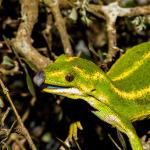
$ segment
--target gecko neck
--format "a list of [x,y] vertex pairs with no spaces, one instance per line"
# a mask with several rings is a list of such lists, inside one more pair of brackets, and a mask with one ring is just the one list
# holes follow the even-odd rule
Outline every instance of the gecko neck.
[[[98,78],[95,82],[95,89],[97,90],[93,91],[92,95],[93,93],[93,97],[94,97],[100,101],[106,104],[109,104],[111,99],[112,101],[113,99],[113,97],[118,99],[118,97],[119,97],[117,93],[115,93],[113,89],[115,89],[113,88],[117,89],[110,79],[108,78],[106,74],[102,73],[101,72],[100,78]],[[115,100],[116,102],[116,99]]]
[[[142,95],[141,91],[137,91],[139,90],[132,92],[133,91],[129,92],[123,91],[115,86],[115,85],[105,74],[101,74],[101,77],[96,81],[95,82],[95,91],[91,92],[91,97],[89,97],[87,98],[88,102],[89,103],[95,108],[98,110],[99,110],[98,103],[103,103],[110,107],[116,112],[121,115],[123,115],[128,118],[132,121],[141,120],[145,118],[150,112],[149,108],[150,104],[150,103],[145,104],[143,101],[144,97],[144,95]],[[149,91],[145,91],[142,93],[145,94],[144,92],[148,92],[149,94]]]
[[[81,98],[84,99],[89,102],[89,98],[93,98],[94,99],[90,101],[93,101],[95,98],[96,102],[97,100],[102,102],[103,103],[108,104],[110,100],[110,97],[114,97],[115,95],[112,89],[112,87],[115,87],[111,81],[107,76],[105,73],[100,70],[96,71],[98,72],[91,74],[93,75],[90,75],[92,81],[92,85],[91,87],[93,88],[87,88],[92,90],[90,90]],[[88,86],[88,83],[87,84]]]

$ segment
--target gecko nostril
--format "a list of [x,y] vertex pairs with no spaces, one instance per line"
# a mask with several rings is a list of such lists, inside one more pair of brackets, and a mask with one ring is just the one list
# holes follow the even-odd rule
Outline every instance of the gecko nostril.
[[44,82],[45,78],[44,76],[44,72],[43,71],[39,71],[34,77],[33,80],[36,85],[40,87]]

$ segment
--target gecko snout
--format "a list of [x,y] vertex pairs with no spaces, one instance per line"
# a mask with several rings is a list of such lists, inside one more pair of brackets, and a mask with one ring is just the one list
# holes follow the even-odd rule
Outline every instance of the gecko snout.
[[36,85],[40,87],[42,87],[43,84],[45,79],[44,74],[44,72],[43,71],[39,71],[34,77],[33,80]]

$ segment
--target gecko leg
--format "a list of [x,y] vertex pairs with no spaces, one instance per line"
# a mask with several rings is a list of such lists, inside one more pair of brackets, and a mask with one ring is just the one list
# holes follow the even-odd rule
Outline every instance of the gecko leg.
[[97,111],[93,111],[93,112],[97,117],[110,124],[118,129],[122,132],[123,132],[128,136],[131,146],[133,150],[143,150],[142,144],[141,143],[131,122],[122,116],[121,116],[118,114],[105,104],[101,102],[97,101],[96,103],[96,107],[100,109]]

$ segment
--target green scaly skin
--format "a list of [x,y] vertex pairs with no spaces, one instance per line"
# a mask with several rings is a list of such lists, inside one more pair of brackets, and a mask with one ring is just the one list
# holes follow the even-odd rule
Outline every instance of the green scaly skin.
[[43,91],[55,94],[62,95],[74,99],[82,99],[86,101],[97,110],[92,112],[99,118],[115,127],[119,130],[123,132],[128,136],[131,146],[133,150],[143,150],[141,143],[132,124],[133,121],[139,120],[150,117],[150,42],[147,42],[134,47],[128,50],[112,67],[107,74],[103,72],[92,62],[81,58],[75,57],[68,57],[64,55],[60,56],[55,62],[44,69],[44,75],[37,74],[35,78],[35,82],[41,80],[38,84],[39,86],[44,85]]

